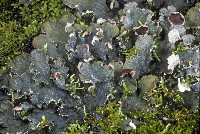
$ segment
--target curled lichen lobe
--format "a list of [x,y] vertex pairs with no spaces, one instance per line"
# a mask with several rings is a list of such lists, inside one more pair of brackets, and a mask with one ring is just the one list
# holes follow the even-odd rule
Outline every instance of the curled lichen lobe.
[[54,77],[57,79],[55,80],[61,79],[62,75],[61,72],[56,72],[54,75]]
[[84,63],[83,62],[79,62],[77,67],[79,70],[79,71],[84,67]]
[[114,70],[114,66],[112,64],[108,64],[108,68],[112,70]]
[[133,77],[135,73],[136,72],[130,69],[125,69],[120,73],[120,77],[124,77],[124,76],[129,74]]

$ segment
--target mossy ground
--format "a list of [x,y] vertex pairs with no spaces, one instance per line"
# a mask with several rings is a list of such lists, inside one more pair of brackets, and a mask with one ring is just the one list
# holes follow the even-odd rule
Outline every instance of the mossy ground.
[[[108,103],[105,107],[101,107],[97,110],[97,114],[99,114],[100,118],[95,120],[93,116],[93,118],[88,115],[85,119],[85,124],[81,125],[77,124],[73,124],[68,127],[69,131],[62,134],[73,134],[74,132],[78,133],[82,133],[87,130],[90,133],[100,132],[109,133],[125,133],[130,134],[128,133],[143,134],[141,133],[150,134],[167,134],[176,133],[191,134],[199,132],[199,108],[197,113],[185,107],[184,104],[183,98],[180,91],[171,91],[165,84],[165,82],[161,76],[158,84],[156,89],[154,89],[152,93],[148,93],[145,95],[147,100],[149,100],[152,110],[145,112],[141,110],[136,110],[131,112],[127,115],[124,115],[121,110],[120,102],[116,102]],[[127,120],[128,117],[137,122],[142,122],[138,123],[136,129],[134,129],[127,131],[122,130],[122,124]],[[88,128],[97,127],[97,130],[88,129]],[[170,102],[166,100],[171,100]]]
[[[16,56],[20,54],[23,49],[25,45],[26,40],[30,39],[31,40],[39,31],[43,22],[52,18],[53,19],[58,20],[62,15],[67,13],[70,12],[67,7],[62,4],[62,0],[57,0],[37,1],[33,1],[28,4],[30,5],[24,5],[19,3],[19,1],[6,0],[2,0],[0,3],[0,9],[1,13],[0,18],[0,64],[0,70],[5,70],[4,66]],[[30,48],[31,46],[31,42],[29,42],[28,43]]]

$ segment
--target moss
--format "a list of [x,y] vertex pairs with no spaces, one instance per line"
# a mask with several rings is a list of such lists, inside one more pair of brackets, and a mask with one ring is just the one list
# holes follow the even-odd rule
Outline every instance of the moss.
[[5,22],[14,21],[16,18],[14,15],[17,11],[13,9],[13,7],[9,4],[13,3],[13,0],[1,0],[0,5],[0,12],[1,10],[0,19],[0,23]]
[[44,115],[42,117],[42,122],[38,124],[37,128],[33,130],[39,130],[39,131],[46,127],[50,127],[53,126],[53,122],[49,122],[48,119],[47,121]]
[[[121,97],[123,98],[127,98],[128,95],[132,95],[135,91],[136,90],[129,89],[126,84],[127,83],[123,82],[124,92],[123,96]],[[137,85],[136,84],[136,86],[137,86]]]
[[[152,52],[154,57],[159,61],[160,61],[162,60],[158,57],[157,52],[159,46],[159,42],[161,38],[160,36],[156,36],[154,37],[153,38],[153,39],[155,43],[153,46],[153,51]],[[152,36],[156,35],[155,34],[153,29],[153,35]]]
[[125,51],[121,53],[126,55],[126,58],[130,58],[132,56],[136,56],[137,52],[137,49],[135,47],[134,45],[132,48],[126,51]]
[[197,82],[196,78],[191,76],[187,75],[185,79],[183,79],[183,83],[189,85],[187,86],[191,86],[191,85],[196,83]]
[[[87,127],[87,123],[86,123],[83,125],[79,125],[78,121],[76,124],[70,124],[70,127],[69,125],[68,130],[71,132],[62,132],[62,134],[82,134],[83,132]],[[91,132],[90,134],[92,134]]]
[[104,107],[100,107],[97,111],[97,113],[102,114],[104,118],[103,119],[98,121],[98,124],[103,132],[108,133],[117,133],[119,128],[121,127],[120,125],[125,121],[127,120],[127,116],[125,116],[122,112],[120,108],[120,105],[115,102],[113,102],[108,104]]
[[83,25],[84,30],[87,30],[88,26],[85,21],[86,20],[83,20],[81,16],[79,16],[76,21],[76,23],[81,25],[82,27]]
[[183,42],[180,42],[175,50],[172,51],[173,54],[176,55],[180,52],[184,53],[188,51],[189,47],[183,45]]
[[15,91],[11,90],[11,101],[13,104],[15,100],[14,96],[14,92]]
[[151,134],[160,132],[165,128],[165,126],[162,121],[163,120],[159,120],[157,117],[157,115],[152,112],[149,112],[145,113],[142,111],[137,111],[133,113],[132,113],[136,119],[137,119],[137,118],[142,120],[145,123],[143,124],[138,125],[135,131],[133,132],[136,133],[147,133]]
[[139,126],[136,130],[136,133],[186,133],[190,133],[197,132],[199,128],[198,122],[199,120],[199,114],[198,112],[194,113],[193,111],[188,109],[184,107],[184,103],[183,98],[181,94],[177,89],[177,91],[169,90],[164,83],[163,77],[162,79],[161,77],[159,87],[153,91],[153,93],[147,95],[149,95],[148,99],[150,100],[151,98],[151,105],[155,112],[154,111],[150,111],[146,113],[145,113],[141,111],[136,111],[131,114],[133,118],[142,120],[145,123],[140,125]]
[[125,30],[122,26],[121,29],[120,29],[122,33],[122,35],[118,37],[121,38],[126,41],[130,39],[131,31],[129,30],[125,31]]
[[5,62],[7,62],[11,60],[14,56],[20,54],[19,44],[23,41],[21,40],[23,37],[18,35],[22,34],[21,27],[22,26],[18,25],[16,21],[12,21],[8,23],[6,23],[2,22],[0,25],[0,41],[1,39],[0,46],[0,66],[6,65],[5,64]]
[[27,112],[27,110],[24,110],[20,112],[20,116],[23,117],[26,115],[27,115],[28,110]]
[[20,54],[23,44],[24,40],[25,40],[34,36],[38,33],[40,28],[41,28],[42,23],[47,20],[52,18],[56,20],[57,20],[64,14],[68,13],[70,11],[62,4],[62,0],[58,0],[38,1],[33,1],[27,6],[23,5],[18,2],[8,1],[4,0],[0,2],[0,5],[4,7],[0,9],[2,13],[0,16],[0,43],[1,41],[0,48],[0,66],[5,66],[7,62],[8,62],[13,59],[16,55]]
[[[80,134],[85,130],[88,130],[88,126],[96,126],[101,129],[100,130],[100,131],[106,133],[118,133],[119,130],[120,132],[121,125],[123,122],[127,120],[127,116],[123,114],[120,108],[120,104],[117,104],[116,102],[112,102],[103,107],[99,107],[98,111],[97,109],[97,115],[98,113],[100,117],[99,119],[95,119],[88,114],[87,113],[87,117],[85,119],[86,123],[83,125],[75,124],[71,124],[69,128],[68,126],[68,129],[70,132],[71,133],[63,132],[63,134],[81,133]],[[91,134],[93,131],[89,130]]]
[[70,76],[69,80],[69,84],[66,84],[67,89],[68,88],[72,88],[73,90],[74,91],[70,94],[72,95],[76,94],[76,90],[79,89],[84,89],[84,87],[81,87],[81,85],[79,81],[79,78],[76,82],[75,79],[73,77],[76,75],[74,74]]

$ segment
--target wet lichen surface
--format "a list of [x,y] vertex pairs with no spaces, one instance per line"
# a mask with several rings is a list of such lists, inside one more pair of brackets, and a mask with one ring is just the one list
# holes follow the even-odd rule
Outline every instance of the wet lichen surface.
[[[91,0],[67,0],[59,1],[56,5],[54,0],[42,3],[41,13],[45,19],[49,17],[49,19],[33,26],[36,30],[30,31],[26,34],[27,40],[32,38],[28,44],[34,48],[29,52],[25,52],[21,51],[1,69],[0,76],[0,133],[28,133],[33,134],[37,133],[56,134],[81,134],[134,133],[138,134],[143,133],[147,134],[162,133],[199,133],[199,104],[200,70],[199,66],[200,60],[200,54],[199,50],[200,40],[200,26],[199,17],[200,3],[196,3],[185,0],[175,1],[177,0]],[[19,8],[23,13],[32,7],[34,12],[36,6],[33,4],[38,1],[20,0],[15,3],[15,10]],[[14,39],[19,36],[11,34],[5,39],[13,38],[11,41],[6,43],[4,36],[0,36],[2,41],[5,42],[1,45],[2,49],[11,42],[20,43],[24,42]],[[9,29],[8,34],[18,29],[16,28]],[[33,24],[28,25],[28,21],[24,21],[30,29]],[[2,35],[7,29],[0,29]],[[5,27],[5,19],[0,23]],[[58,12],[59,19],[55,19]],[[16,49],[17,45],[10,48]],[[5,51],[0,51],[2,56]],[[55,11],[59,9],[63,9],[62,11]],[[69,10],[64,9],[66,6]]]

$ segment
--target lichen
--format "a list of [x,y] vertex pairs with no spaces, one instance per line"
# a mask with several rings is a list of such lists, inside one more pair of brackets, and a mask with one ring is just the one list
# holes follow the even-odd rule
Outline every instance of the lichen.
[[[93,3],[89,0],[84,1],[76,0],[63,1],[59,0],[37,1],[20,0],[21,5],[18,3],[13,4],[12,8],[13,12],[18,11],[20,15],[16,13],[16,17],[21,17],[22,19],[7,27],[9,38],[13,37],[12,41],[23,42],[28,37],[32,37],[28,43],[25,42],[24,47],[28,44],[33,46],[29,52],[20,54],[20,49],[14,49],[16,55],[21,54],[4,67],[4,71],[0,73],[0,128],[6,133],[18,133],[18,131],[25,133],[132,133],[193,133],[198,132],[199,106],[199,32],[195,29],[186,30],[182,23],[177,23],[173,24],[170,16],[177,14],[184,20],[180,8],[189,5],[188,3],[179,6],[179,1],[175,2],[173,7],[171,1],[164,4],[164,0],[160,1],[154,0],[142,3],[142,0],[126,0],[122,1],[112,0],[93,0]],[[12,19],[8,17],[1,20],[3,24],[7,25],[8,19],[10,23],[14,22],[15,16]],[[70,9],[71,14],[66,9],[65,4],[75,9]],[[34,37],[41,27],[40,33]],[[5,13],[15,15],[10,12],[3,12]],[[174,30],[177,38],[174,39]],[[8,7],[5,1],[2,2]],[[197,3],[196,7],[200,7]],[[14,27],[19,24],[17,28]]]
[[194,27],[199,27],[200,25],[199,26],[200,22],[199,8],[198,4],[199,6],[200,3],[196,3],[195,7],[190,8],[187,12],[186,17],[186,19],[185,26],[189,28],[189,27],[196,28]]

